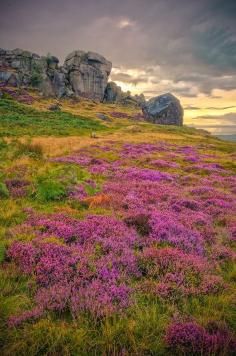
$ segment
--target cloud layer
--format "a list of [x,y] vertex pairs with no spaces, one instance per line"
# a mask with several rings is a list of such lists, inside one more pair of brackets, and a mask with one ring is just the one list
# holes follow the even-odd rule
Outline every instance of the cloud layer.
[[[80,49],[97,51],[112,61],[114,67],[111,79],[118,82],[123,88],[137,93],[142,91],[148,97],[169,91],[184,99],[190,105],[188,110],[199,105],[196,99],[202,96],[220,100],[222,104],[222,109],[227,106],[234,106],[231,101],[226,103],[223,98],[236,89],[236,0],[118,0],[67,0],[43,0],[39,2],[28,0],[5,0],[1,5],[0,46],[7,48],[20,47],[43,54],[50,52],[58,56],[62,61],[68,53],[75,49]],[[214,100],[208,108],[216,106]],[[215,93],[220,91],[220,95]]]

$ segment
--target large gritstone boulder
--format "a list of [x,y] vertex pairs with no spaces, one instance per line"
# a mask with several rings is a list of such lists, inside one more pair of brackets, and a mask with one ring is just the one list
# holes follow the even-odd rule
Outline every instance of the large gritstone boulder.
[[75,51],[67,56],[63,67],[66,73],[73,92],[78,96],[82,95],[88,98],[94,99],[103,100],[104,95],[107,84],[108,78],[111,71],[112,66],[111,62],[107,61],[104,57],[94,52]]
[[167,93],[150,99],[150,100],[143,105],[142,109],[144,116],[146,120],[156,124],[168,125],[172,125],[183,126],[183,109],[181,105],[179,100],[173,95],[171,93]]

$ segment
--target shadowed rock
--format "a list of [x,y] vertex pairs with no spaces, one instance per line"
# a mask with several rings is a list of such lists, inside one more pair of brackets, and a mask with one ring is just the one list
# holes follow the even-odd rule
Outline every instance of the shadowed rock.
[[183,109],[181,105],[179,100],[173,95],[170,93],[168,93],[152,98],[142,106],[143,113],[146,120],[156,124],[168,125],[172,125],[183,126]]
[[107,61],[104,57],[96,53],[92,52],[75,51],[67,56],[64,64],[64,68],[73,91],[77,96],[82,95],[89,98],[93,99],[97,99],[101,101],[103,99],[105,90],[107,85],[108,78],[111,71],[112,66],[111,62]]
[[124,105],[131,106],[142,107],[142,106],[145,102],[145,98],[143,94],[132,96],[130,92],[123,92],[120,86],[119,86],[114,82],[109,82],[107,85],[104,96],[104,102],[111,103],[116,103]]

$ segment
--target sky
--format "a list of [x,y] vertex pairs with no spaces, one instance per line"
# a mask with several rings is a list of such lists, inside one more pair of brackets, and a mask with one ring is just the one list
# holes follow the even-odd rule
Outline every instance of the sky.
[[121,86],[123,90],[129,90],[134,94],[143,92],[147,99],[170,91],[179,98],[185,110],[185,124],[206,128],[213,132],[228,134],[236,134],[236,0],[42,0],[38,1],[28,0],[0,0],[0,47],[9,49],[20,48],[43,54],[51,53],[59,58],[62,65],[66,55],[76,49],[89,50],[100,53],[113,63],[111,79]]

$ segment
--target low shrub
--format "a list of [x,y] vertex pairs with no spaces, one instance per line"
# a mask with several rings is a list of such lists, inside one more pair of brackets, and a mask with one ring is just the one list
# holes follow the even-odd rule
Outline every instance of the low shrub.
[[50,179],[39,179],[36,189],[36,193],[35,195],[38,200],[47,202],[48,201],[57,201],[66,197],[66,189],[64,185],[60,182],[49,178]]

